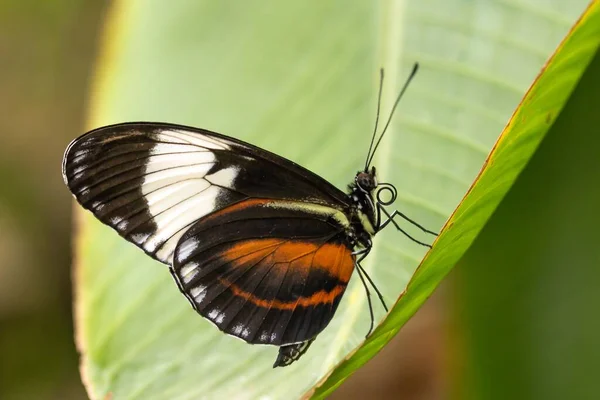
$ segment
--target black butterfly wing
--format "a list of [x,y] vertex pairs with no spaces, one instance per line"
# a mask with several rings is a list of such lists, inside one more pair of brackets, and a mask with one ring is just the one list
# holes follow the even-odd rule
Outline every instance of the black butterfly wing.
[[99,220],[115,229],[119,234],[159,261],[170,264],[175,247],[182,236],[193,224],[203,217],[238,202],[254,198],[292,200],[330,206],[339,209],[347,208],[347,195],[313,173],[284,158],[251,145],[213,132],[189,127],[162,123],[124,123],[96,129],[73,141],[67,149],[63,161],[63,176],[66,183],[81,205],[92,212]]
[[201,219],[184,234],[176,248],[171,271],[181,290],[197,312],[213,322],[221,330],[251,343],[282,345],[304,342],[312,339],[328,325],[335,312],[354,269],[355,257],[348,242],[346,230],[350,224],[345,214],[331,207],[301,202],[266,199],[248,199],[232,205]]

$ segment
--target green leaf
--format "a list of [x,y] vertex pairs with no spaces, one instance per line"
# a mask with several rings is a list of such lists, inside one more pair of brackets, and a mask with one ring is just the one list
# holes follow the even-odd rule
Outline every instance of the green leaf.
[[341,363],[314,393],[314,398],[323,398],[343,382],[343,380],[380,350],[398,331],[423,303],[443,278],[466,251],[523,169],[562,109],[575,86],[596,52],[600,43],[600,2],[594,2],[570,32],[538,77],[515,112],[493,148],[477,178],[456,210],[449,219],[435,244],[434,249],[426,255],[404,292],[386,319],[360,348],[348,359]]
[[[156,1],[114,3],[92,93],[91,127],[130,120],[159,120],[202,127],[238,137],[296,161],[343,188],[363,164],[374,119],[378,68],[386,67],[383,119],[414,60],[422,67],[409,90],[375,161],[380,179],[394,183],[400,191],[397,207],[429,228],[439,229],[467,191],[503,126],[536,73],[585,4],[580,0],[563,5],[539,6],[515,0],[497,2],[456,0],[358,2],[328,1],[248,1],[229,6],[223,2],[197,1],[166,2]],[[225,335],[195,313],[179,293],[165,266],[153,261],[82,211],[78,216],[76,279],[76,325],[84,379],[91,397],[179,399],[245,397],[294,398],[304,393],[361,342],[370,322],[361,282],[353,279],[334,319],[301,360],[287,368],[271,369],[277,348],[249,345]],[[574,85],[593,49],[593,38],[577,39],[582,50],[572,59],[554,64],[554,82],[525,115],[527,129],[509,128],[489,166],[467,198],[472,207],[462,207],[454,215],[455,224],[442,235],[411,283],[409,291],[379,329],[351,359],[340,366],[316,394],[324,396],[383,346],[424,300],[472,240],[537,145]],[[379,235],[365,267],[389,301],[398,297],[426,252],[397,232],[388,230]],[[545,112],[540,120],[537,107],[554,111],[547,123]],[[426,240],[417,230],[406,227],[414,235]],[[383,318],[382,309],[376,309],[378,320]]]
[[476,240],[460,261],[452,284],[460,288],[450,297],[457,302],[453,326],[460,331],[450,336],[464,338],[459,341],[460,367],[454,374],[453,384],[457,399],[465,400],[544,399],[596,399],[600,393],[598,374],[600,319],[593,318],[600,303],[600,268],[599,225],[600,185],[589,183],[600,182],[600,164],[597,159],[600,148],[600,112],[590,104],[600,104],[600,51],[597,51],[563,109],[532,158]]

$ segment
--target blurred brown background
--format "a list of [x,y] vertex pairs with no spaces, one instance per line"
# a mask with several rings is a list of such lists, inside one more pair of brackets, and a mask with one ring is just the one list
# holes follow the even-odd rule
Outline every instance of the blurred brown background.
[[[334,398],[383,398],[422,399],[464,398],[564,398],[598,398],[599,323],[597,316],[600,254],[597,248],[600,198],[598,157],[600,145],[599,119],[589,104],[598,104],[600,62],[597,56],[586,77],[587,95],[575,99],[557,125],[576,124],[570,137],[551,132],[536,156],[460,266],[386,349],[340,388]],[[69,140],[81,133],[84,124],[86,95],[98,42],[98,34],[107,2],[90,0],[49,2],[0,0],[0,244],[0,399],[86,399],[77,370],[77,357],[72,338],[70,264],[71,198],[59,175],[62,153]]]
[[86,397],[77,373],[77,359],[72,338],[70,268],[71,196],[64,187],[60,173],[60,164],[65,146],[82,128],[85,115],[85,94],[97,45],[97,35],[107,2],[94,0],[71,1],[61,0],[46,1],[0,1],[0,175],[1,184],[0,195],[0,399],[74,399]]

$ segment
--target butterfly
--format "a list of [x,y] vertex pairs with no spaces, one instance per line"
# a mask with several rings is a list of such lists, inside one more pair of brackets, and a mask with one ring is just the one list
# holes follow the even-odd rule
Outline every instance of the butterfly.
[[355,269],[366,290],[371,320],[368,336],[373,328],[373,310],[367,281],[373,287],[387,312],[383,297],[360,263],[373,247],[372,237],[390,224],[419,244],[430,246],[413,238],[399,226],[395,218],[399,216],[429,234],[436,235],[397,210],[390,212],[386,208],[396,200],[397,192],[392,184],[379,182],[375,168],[370,165],[401,96],[418,69],[417,63],[397,98],[383,131],[376,142],[383,78],[381,71],[376,123],[364,168],[357,173],[347,192],[342,191],[316,174],[278,155],[225,135],[201,129],[165,123],[137,122],[112,125],[92,130],[71,142],[65,152],[62,167],[64,181],[79,203],[101,221],[154,259],[166,264],[179,289],[198,313],[213,323],[222,331],[252,344],[279,345],[279,352],[273,367],[290,365],[304,354],[315,338],[331,321]]

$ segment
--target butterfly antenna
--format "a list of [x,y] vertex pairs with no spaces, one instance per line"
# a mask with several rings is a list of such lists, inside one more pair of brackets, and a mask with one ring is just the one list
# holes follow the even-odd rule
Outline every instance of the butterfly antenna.
[[415,75],[418,70],[419,64],[415,63],[411,72],[400,92],[398,96],[390,113],[389,117],[383,130],[373,149],[372,153],[370,153],[370,158],[368,158],[365,170],[367,170],[372,161],[376,151],[381,141],[389,126],[393,116],[398,104],[409,84]]
[[365,165],[365,172],[367,172],[368,166],[368,162],[375,139],[377,131],[379,118],[380,114],[380,110],[382,94],[382,90],[384,78],[384,70],[382,67],[380,70],[380,81],[378,97],[376,117],[375,126],[373,132],[372,138],[369,149],[367,155]]

